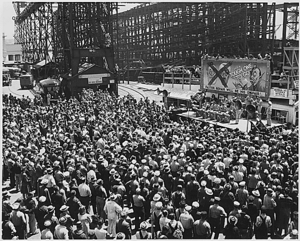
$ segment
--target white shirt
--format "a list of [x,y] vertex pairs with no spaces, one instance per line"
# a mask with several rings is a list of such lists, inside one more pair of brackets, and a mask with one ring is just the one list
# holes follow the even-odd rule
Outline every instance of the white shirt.
[[78,188],[79,193],[81,197],[87,197],[87,196],[91,197],[91,192],[90,188],[87,184],[83,183],[79,185]]
[[54,179],[53,175],[46,174],[43,178],[48,180],[47,188],[51,188],[56,185],[55,179]]
[[95,235],[97,239],[106,239],[107,231],[102,228],[101,229],[95,228]]
[[96,174],[94,170],[90,170],[87,174],[87,182],[90,183],[92,179],[96,180]]
[[122,211],[122,208],[115,202],[110,200],[105,203],[104,210],[108,217],[108,219],[116,219],[118,218],[118,214]]
[[162,231],[163,226],[167,225],[170,221],[171,220],[166,217],[164,217],[162,216],[159,221],[159,224]]

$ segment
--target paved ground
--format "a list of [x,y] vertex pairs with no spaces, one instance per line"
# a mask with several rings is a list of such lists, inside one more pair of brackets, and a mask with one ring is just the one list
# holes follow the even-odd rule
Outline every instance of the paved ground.
[[3,86],[2,89],[2,94],[10,94],[10,93],[14,96],[19,97],[17,98],[22,98],[22,95],[26,96],[24,97],[28,96],[33,99],[34,97],[34,93],[33,95],[32,90],[26,89],[22,90],[20,85],[20,81],[18,80],[12,80],[12,85],[10,86]]

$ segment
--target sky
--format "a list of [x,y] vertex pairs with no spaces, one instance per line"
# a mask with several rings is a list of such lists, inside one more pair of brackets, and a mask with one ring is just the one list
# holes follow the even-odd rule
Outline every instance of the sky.
[[[0,29],[2,34],[3,32],[6,36],[6,39],[13,39],[14,31],[14,22],[12,18],[14,16],[16,16],[16,13],[13,7],[12,1],[11,1],[3,0],[5,1],[1,1],[0,10],[1,8],[0,20],[1,24],[1,28]],[[126,6],[120,6],[119,12],[122,12],[130,9],[138,5],[137,3],[128,3],[124,4],[121,4]]]
[[[13,39],[14,31],[14,22],[12,19],[13,16],[16,16],[16,14],[13,7],[12,1],[4,0],[5,1],[1,1],[0,10],[1,8],[0,21],[1,25],[0,32],[5,34],[6,35],[6,39]],[[120,7],[119,12],[125,11],[130,9],[138,5],[136,2],[130,3],[129,4],[130,0],[129,1],[121,5],[126,5]],[[282,0],[277,0],[276,2],[277,4],[285,2]],[[270,3],[270,4],[275,1],[273,0],[267,0],[266,2]],[[298,2],[295,0],[291,0],[287,2]],[[226,1],[229,2],[239,2],[237,1]],[[276,17],[278,21],[278,14]],[[148,1],[143,1],[146,2],[150,2]],[[224,2],[222,1],[217,1],[220,2]],[[188,2],[192,2],[194,1],[190,1]],[[280,23],[281,22],[277,23],[280,24]],[[256,2],[258,1],[253,1]]]

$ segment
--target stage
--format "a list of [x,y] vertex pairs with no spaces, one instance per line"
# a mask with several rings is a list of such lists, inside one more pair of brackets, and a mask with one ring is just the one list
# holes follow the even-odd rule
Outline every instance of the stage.
[[[245,119],[240,119],[238,124],[235,124],[235,120],[231,120],[231,122],[229,123],[221,123],[216,121],[212,121],[208,119],[204,119],[200,117],[196,117],[196,113],[193,111],[189,111],[181,114],[178,114],[178,116],[186,118],[190,118],[195,120],[205,122],[222,127],[227,128],[234,129],[238,128],[239,130],[243,132],[247,132],[247,120]],[[281,123],[280,123],[277,121],[272,120],[272,124],[271,126],[267,126],[267,120],[262,120],[262,122],[267,128],[271,128],[285,125]],[[248,131],[250,131],[251,125],[249,120],[248,129]],[[251,120],[255,125],[257,121],[255,120]]]

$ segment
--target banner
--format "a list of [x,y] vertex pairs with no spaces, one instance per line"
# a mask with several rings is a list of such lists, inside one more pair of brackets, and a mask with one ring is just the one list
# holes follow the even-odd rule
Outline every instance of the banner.
[[226,92],[235,94],[248,95],[254,95],[259,96],[263,98],[268,98],[270,90],[270,62],[266,60],[250,60],[230,59],[224,58],[226,59],[207,59],[203,60],[202,65],[202,79],[203,89],[210,90],[217,92]]
[[288,90],[286,89],[273,88],[272,90],[271,88],[271,93],[272,91],[271,95],[273,98],[284,97],[282,98],[287,98],[288,96]]
[[103,79],[102,78],[106,77],[110,77],[110,74],[108,73],[104,73],[102,74],[93,74],[79,75],[79,78],[86,79],[88,79],[88,84],[101,84],[103,83]]

